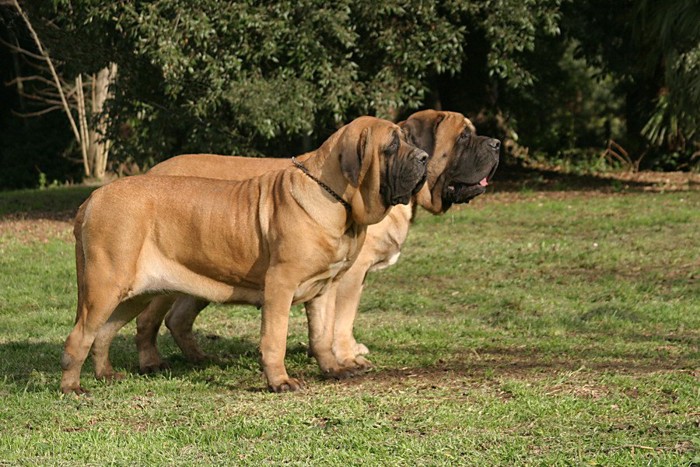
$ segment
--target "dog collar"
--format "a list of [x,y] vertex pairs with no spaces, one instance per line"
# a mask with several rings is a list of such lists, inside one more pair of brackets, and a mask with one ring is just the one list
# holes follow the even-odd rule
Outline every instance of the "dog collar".
[[331,188],[323,182],[311,174],[305,166],[301,163],[296,160],[295,157],[292,157],[292,163],[309,177],[322,187],[326,191],[334,198],[340,202],[348,211],[351,211],[352,209],[351,205],[339,195]]

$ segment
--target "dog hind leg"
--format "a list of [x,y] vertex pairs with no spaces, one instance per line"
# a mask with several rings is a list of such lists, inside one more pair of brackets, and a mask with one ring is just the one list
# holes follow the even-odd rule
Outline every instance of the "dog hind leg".
[[114,338],[120,329],[140,313],[147,306],[148,302],[143,299],[136,298],[128,300],[119,304],[108,319],[99,329],[92,347],[92,354],[95,366],[95,375],[97,379],[114,380],[122,379],[123,375],[115,372],[111,364],[109,357],[109,349]]
[[81,394],[86,392],[80,385],[80,377],[81,369],[100,328],[108,319],[119,303],[119,291],[114,288],[97,288],[97,290],[84,290],[80,297],[76,323],[66,341],[61,359],[62,374],[61,385],[61,391],[66,394],[71,393]]
[[194,322],[198,315],[210,302],[190,296],[181,296],[175,302],[166,317],[166,325],[180,349],[181,349],[187,359],[192,362],[200,362],[206,359],[206,355],[201,349],[196,340],[192,330]]
[[169,295],[156,296],[145,308],[145,309],[137,318],[137,325],[136,344],[139,355],[139,369],[140,373],[145,374],[154,373],[168,368],[168,364],[163,360],[158,351],[157,344],[157,340],[160,327],[163,320],[173,304],[176,300],[177,296]]

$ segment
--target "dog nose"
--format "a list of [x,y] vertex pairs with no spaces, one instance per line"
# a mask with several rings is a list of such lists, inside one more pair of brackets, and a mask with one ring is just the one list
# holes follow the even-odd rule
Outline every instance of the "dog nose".
[[495,150],[499,150],[501,143],[499,140],[495,139],[490,139],[488,143],[488,144],[491,148]]
[[422,164],[424,164],[427,162],[428,158],[429,157],[427,153],[421,150],[417,150],[415,154],[415,158]]

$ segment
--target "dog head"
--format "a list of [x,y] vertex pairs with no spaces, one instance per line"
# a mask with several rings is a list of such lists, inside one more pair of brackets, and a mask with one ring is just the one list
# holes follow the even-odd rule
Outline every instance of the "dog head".
[[452,204],[467,203],[484,192],[498,165],[499,160],[500,140],[476,135],[475,129],[472,123],[460,113],[443,111],[425,110],[413,114],[406,121],[399,123],[407,140],[429,154],[426,185],[417,193],[417,202],[430,212],[439,213],[447,211]]
[[378,222],[385,216],[391,206],[398,204],[406,204],[422,187],[426,178],[426,164],[428,157],[426,152],[405,141],[401,136],[401,130],[399,126],[388,121],[372,117],[360,117],[339,130],[340,135],[336,145],[339,149],[340,169],[347,183],[355,189],[351,197],[352,215],[355,222],[366,225]]

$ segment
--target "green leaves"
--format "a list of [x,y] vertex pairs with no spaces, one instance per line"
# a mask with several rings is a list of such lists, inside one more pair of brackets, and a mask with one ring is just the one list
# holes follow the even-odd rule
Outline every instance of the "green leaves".
[[658,73],[658,68],[663,68],[663,86],[656,100],[656,105],[643,129],[642,133],[652,145],[660,146],[665,145],[672,150],[683,150],[696,135],[697,122],[700,121],[700,30],[697,26],[700,21],[700,8],[696,2],[685,0],[675,0],[659,3],[640,0],[635,8],[635,39],[647,50],[647,58],[644,71],[648,74]]
[[476,15],[484,17],[483,28],[490,47],[488,58],[489,75],[505,80],[510,87],[517,88],[531,85],[536,77],[523,65],[523,52],[534,52],[536,39],[539,34],[552,36],[559,35],[560,6],[563,0],[530,0],[526,1],[508,0],[491,0],[480,3]]
[[700,12],[697,1],[605,0],[383,0],[340,0],[331,4],[318,0],[240,1],[192,0],[55,0],[25,5],[52,55],[62,62],[61,71],[65,79],[100,69],[112,61],[120,66],[115,99],[109,106],[115,159],[159,160],[183,152],[289,155],[314,147],[340,125],[363,113],[396,120],[423,106],[442,106],[477,118],[480,131],[517,140],[533,154],[545,154],[551,164],[567,154],[599,154],[611,140],[648,167],[690,166],[699,143],[697,125],[700,117]]
[[[213,147],[218,152],[242,152],[269,140],[294,138],[321,129],[325,133],[361,113],[392,117],[399,109],[420,107],[428,88],[429,76],[459,71],[463,60],[464,27],[453,7],[436,1],[340,1],[331,6],[319,0],[223,3],[212,0],[203,0],[194,7],[189,0],[106,2],[98,0],[73,4],[64,0],[51,13],[42,13],[61,28],[63,36],[84,43],[109,31],[107,42],[99,51],[120,65],[120,94],[112,108],[120,115],[140,102],[148,105],[152,113],[146,118],[129,119],[129,125],[151,125],[161,120],[158,131],[179,133],[178,126],[168,124],[174,110],[180,119],[192,119],[194,125],[220,129],[216,131],[242,134],[243,138],[226,147]],[[169,153],[205,147],[208,142],[191,138],[201,130],[173,136],[184,141],[172,148]],[[79,63],[84,59],[68,47],[60,49],[66,62]],[[146,140],[134,141],[143,153],[156,149]],[[135,138],[154,131],[132,132]]]
[[[223,3],[215,0],[163,0],[111,2],[100,0],[77,2],[58,0],[53,8],[41,11],[44,18],[62,32],[54,50],[79,71],[93,62],[114,61],[120,68],[117,96],[112,105],[112,134],[115,138],[114,152],[141,158],[150,154],[156,159],[179,152],[198,151],[245,153],[263,148],[288,147],[287,143],[314,132],[319,139],[356,115],[371,114],[389,118],[423,105],[434,77],[458,73],[468,57],[465,51],[467,29],[480,30],[490,44],[486,66],[491,77],[515,88],[530,85],[535,79],[525,65],[522,54],[533,51],[537,32],[557,33],[559,0],[492,0],[478,3],[414,0],[342,0],[331,5],[319,0]],[[124,128],[131,129],[124,139]]]

